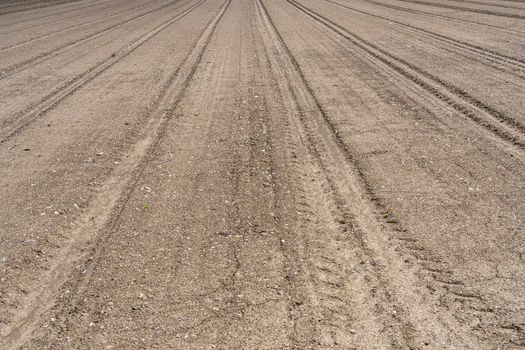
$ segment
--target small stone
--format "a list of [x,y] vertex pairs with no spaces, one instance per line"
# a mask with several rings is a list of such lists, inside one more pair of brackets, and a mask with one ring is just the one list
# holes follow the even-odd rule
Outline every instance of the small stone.
[[228,237],[227,238],[231,236],[232,234],[231,232],[225,231],[220,231],[216,233],[224,237]]

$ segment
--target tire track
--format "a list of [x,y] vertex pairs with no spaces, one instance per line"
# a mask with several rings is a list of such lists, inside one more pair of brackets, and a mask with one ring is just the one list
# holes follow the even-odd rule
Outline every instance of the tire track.
[[180,0],[174,0],[169,3],[144,13],[105,28],[94,33],[92,33],[82,38],[71,41],[61,45],[51,50],[32,57],[11,65],[0,70],[2,73],[0,76],[0,80],[4,79],[15,74],[28,69],[30,64],[40,63],[52,57],[54,57],[68,50],[81,45],[87,42],[97,38],[103,35],[111,32],[125,25],[132,23],[166,8],[179,1]]
[[[374,313],[384,323],[380,333],[389,338],[389,346],[393,348],[420,348],[418,341],[431,338],[440,344],[453,344],[465,349],[478,349],[477,342],[470,338],[469,332],[449,315],[437,314],[437,307],[420,300],[427,291],[421,290],[407,290],[405,286],[416,286],[417,277],[405,267],[396,249],[385,236],[397,236],[378,217],[382,209],[355,159],[354,155],[341,138],[307,82],[298,64],[270,18],[264,4],[257,0],[267,37],[266,42],[274,73],[279,78],[280,88],[287,90],[283,94],[292,106],[287,114],[295,123],[301,139],[298,144],[302,144],[320,169],[319,175],[325,189],[321,197],[339,227],[340,240],[349,240],[358,251],[365,256],[367,263],[359,267],[358,273],[373,291],[366,297],[381,298],[381,304],[368,299],[364,301],[376,306]],[[350,331],[347,320],[340,310],[345,304],[340,293],[344,285],[333,276],[340,276],[340,268],[345,263],[333,255],[333,247],[321,247],[320,252],[326,251],[326,256],[321,256],[316,269],[320,271],[314,282],[322,288],[321,293],[323,307],[337,316],[328,325],[332,330],[334,341],[338,332]],[[431,318],[421,319],[414,310],[424,308],[425,314]],[[310,183],[312,179],[305,179],[304,183]],[[378,306],[387,304],[387,309]]]
[[[403,28],[406,28],[411,31],[419,34],[423,36],[431,38],[446,45],[453,47],[462,51],[476,55],[486,60],[486,61],[478,59],[479,62],[486,63],[489,61],[495,67],[499,68],[499,65],[505,66],[509,66],[510,69],[516,69],[525,72],[525,60],[515,57],[502,54],[490,49],[468,43],[418,27],[385,17],[347,6],[332,0],[325,0],[325,1],[350,10],[380,19],[389,23],[394,23]],[[525,76],[517,75],[522,78]]]
[[492,2],[488,3],[480,1],[470,0],[455,0],[456,2],[469,3],[482,5],[489,6],[493,6],[511,9],[525,10],[525,8],[523,7],[507,5],[500,4]]
[[452,85],[406,61],[389,53],[337,24],[294,0],[286,0],[300,11],[314,20],[347,40],[361,50],[366,57],[376,64],[396,73],[405,79],[409,79],[414,84],[418,86],[437,99],[442,101],[459,113],[492,133],[496,136],[520,149],[525,151],[525,125],[520,122],[489,106],[469,94],[465,91]]
[[38,102],[5,122],[0,133],[0,145],[5,143],[13,137],[21,132],[29,125],[40,117],[54,108],[62,101],[106,70],[124,58],[154,36],[194,10],[207,0],[200,0],[196,4],[187,9],[175,17],[165,22],[137,40],[132,44],[127,46],[117,54],[108,58],[96,65],[83,72],[56,89]]
[[515,34],[525,34],[524,31],[513,30],[505,27],[483,23],[465,19],[461,19],[447,16],[424,11],[412,9],[394,5],[382,3],[378,1],[370,0],[361,0],[381,7],[393,9],[408,13],[411,13],[423,16],[434,18],[439,18],[444,20],[462,23],[462,24],[467,23],[485,27],[492,29],[496,29],[507,32]]
[[[454,271],[447,262],[421,246],[415,239],[406,234],[407,230],[397,221],[392,211],[383,204],[366,178],[358,156],[354,156],[353,151],[339,135],[337,128],[328,115],[323,111],[323,107],[316,102],[340,149],[345,155],[350,165],[353,165],[361,191],[357,191],[358,195],[343,193],[343,200],[350,198],[367,198],[366,202],[357,201],[357,207],[350,212],[359,212],[361,206],[366,208],[367,203],[371,201],[379,213],[389,213],[390,218],[387,222],[391,228],[389,235],[399,241],[399,250],[416,259],[417,263],[416,279],[423,280],[432,291],[439,290],[442,295],[435,298],[428,296],[433,302],[431,306],[436,314],[446,311],[449,318],[457,318],[449,324],[460,322],[468,328],[456,334],[470,334],[474,331],[481,335],[480,339],[487,339],[483,337],[488,332],[495,334],[514,344],[513,338],[520,339],[521,335],[521,330],[517,328],[506,328],[504,332],[500,331],[505,325],[499,319],[503,313],[493,307],[490,302],[490,296],[484,295],[455,277]],[[448,314],[447,310],[458,307],[467,315],[479,321],[479,326],[470,329],[458,315]],[[391,255],[399,254],[397,250],[390,246],[391,242],[386,241],[384,246],[373,250],[380,255],[392,248],[395,249]],[[328,174],[334,173],[335,183],[345,176],[345,171],[337,177],[337,165],[332,168],[328,168]],[[368,238],[368,244],[381,241],[381,236]],[[386,274],[386,276],[399,276],[405,272],[393,272]],[[366,227],[370,220],[363,219],[360,223],[362,227]],[[314,136],[319,133],[319,128],[312,127],[312,132]],[[369,236],[372,231],[363,228],[362,232]],[[389,261],[378,266],[389,266],[393,261]],[[337,206],[344,209],[344,201]],[[296,62],[299,73],[302,68]],[[424,302],[428,304],[428,299],[424,296]],[[473,349],[483,348],[478,346],[472,346]],[[328,155],[336,151],[330,149]],[[463,344],[471,344],[469,339]],[[315,95],[310,88],[312,96],[316,99]],[[346,201],[349,206],[355,203]],[[345,179],[352,182],[352,177]],[[427,290],[418,295],[425,295]],[[347,170],[346,175],[353,172]],[[456,342],[450,343],[456,345]]]
[[398,0],[403,2],[419,4],[421,5],[434,7],[451,9],[463,11],[468,12],[477,13],[496,16],[512,18],[518,19],[522,20],[525,19],[525,15],[513,14],[495,11],[488,10],[476,9],[465,7],[452,5],[448,5],[434,2],[430,2],[415,0]]
[[16,1],[8,1],[7,3],[3,2],[0,2],[0,10],[17,7],[24,6],[42,5],[46,7],[55,5],[59,5],[63,4],[68,3],[78,2],[80,0],[57,0],[37,1],[33,0],[27,1],[18,1],[14,0]]
[[[303,260],[304,256],[298,248],[306,245],[302,238],[294,234],[289,234],[288,222],[294,221],[303,223],[296,217],[298,207],[305,207],[301,203],[295,204],[298,196],[304,199],[304,192],[300,187],[301,179],[297,172],[290,172],[291,166],[290,162],[297,162],[297,157],[291,157],[290,153],[295,155],[295,144],[289,141],[290,129],[290,122],[283,118],[273,118],[271,112],[276,97],[281,95],[272,88],[275,94],[263,93],[263,97],[255,100],[262,103],[263,107],[264,125],[269,125],[263,129],[264,141],[257,144],[257,152],[268,156],[268,167],[266,172],[271,175],[263,186],[271,188],[273,208],[272,213],[274,223],[278,233],[279,250],[283,257],[282,275],[285,276],[283,285],[284,293],[287,297],[288,311],[288,320],[291,330],[287,338],[291,349],[306,349],[313,341],[314,330],[311,322],[305,322],[314,318],[310,311],[300,310],[300,306],[310,298],[304,290],[307,287],[301,277],[291,271],[301,271],[301,275],[305,275]],[[251,38],[253,42],[260,41],[262,47],[258,47],[254,53],[259,68],[268,67],[270,63],[266,45],[261,40],[261,36],[259,6],[254,2],[254,11],[250,17]],[[266,75],[270,86],[278,86],[278,82],[270,70]],[[282,144],[287,145],[281,150]],[[258,84],[255,79],[253,84]],[[262,143],[264,148],[259,148]]]
[[[67,10],[63,12],[54,13],[35,18],[33,18],[25,20],[18,22],[6,24],[5,26],[14,25],[21,23],[27,22],[49,17],[62,15],[81,10],[98,6],[103,5],[111,1],[106,1],[102,2],[97,2],[97,3],[69,10]],[[20,17],[25,17],[21,15]]]
[[[311,206],[312,202],[319,201],[323,209],[331,219],[333,214],[339,219],[335,224],[344,231],[336,233],[342,236],[349,235],[356,228],[351,226],[348,214],[340,203],[335,204],[333,196],[340,197],[334,186],[333,177],[329,177],[330,172],[336,169],[327,169],[327,161],[323,157],[332,153],[324,145],[325,130],[322,126],[312,131],[312,124],[308,114],[315,114],[314,118],[325,118],[305,80],[291,53],[281,37],[270,17],[264,3],[258,0],[257,4],[259,12],[261,32],[265,42],[268,60],[281,92],[283,102],[288,102],[286,109],[292,128],[283,128],[287,133],[288,142],[294,166],[304,158],[313,163],[312,170],[316,175],[316,182],[322,187],[323,199],[311,198],[305,190],[299,190],[301,200],[299,212],[303,216],[317,212]],[[291,300],[290,317],[294,330],[292,348],[309,348],[314,344],[319,344],[332,346],[341,338],[351,338],[351,321],[344,312],[346,301],[343,290],[345,284],[343,270],[344,262],[335,251],[333,237],[324,237],[325,241],[316,241],[305,256],[299,252],[297,245],[310,247],[312,242],[296,242],[297,238],[293,236],[295,240],[289,243],[282,239],[281,249],[288,263],[293,269],[289,267],[290,271],[298,270],[306,277],[301,278],[289,273],[289,288],[295,300]],[[315,324],[311,326],[302,320],[309,311],[298,308],[306,302],[318,311],[313,316]],[[312,181],[303,170],[297,172],[295,182],[299,184],[308,184]],[[398,322],[387,318],[381,328],[399,330]],[[310,258],[315,255],[319,260],[308,263],[308,268],[296,262],[297,257]],[[391,335],[386,343],[407,346],[405,340]],[[306,232],[314,220],[307,218],[304,223],[300,222],[298,229]],[[376,279],[373,286],[380,290],[384,288]],[[331,236],[325,225],[322,225],[324,235]],[[346,240],[340,236],[339,241]],[[392,332],[397,335],[403,332]],[[334,225],[329,222],[328,227]]]
[[[56,6],[65,4],[74,3],[79,1],[81,0],[61,0],[63,1],[59,1],[47,3],[36,3],[30,7],[25,8],[21,9],[16,9],[4,11],[3,12],[0,8],[0,15],[4,15],[14,13],[28,11],[42,8]],[[12,5],[15,6],[19,4],[17,4]]]
[[[20,28],[2,33],[0,33],[0,37],[7,35],[9,35],[20,32],[24,30],[33,29],[51,24],[56,24],[72,20],[73,19],[81,17],[85,17],[92,14],[92,12],[87,13],[83,13],[73,16],[69,16],[66,18],[56,20],[42,23],[38,24],[31,24],[25,27]],[[40,18],[44,18],[49,17],[48,15],[42,17],[38,17],[34,19],[30,19],[23,21],[12,23],[0,24],[0,28],[8,27],[11,26],[15,26],[19,24],[27,22],[31,22],[39,20]],[[105,11],[111,9],[115,7],[120,6],[120,4],[113,4],[115,5],[108,6],[101,9],[95,9],[94,12]],[[56,16],[60,14],[53,14],[51,16]]]
[[[104,184],[99,194],[94,200],[88,211],[79,222],[75,230],[69,235],[70,239],[62,247],[57,257],[33,291],[13,322],[4,328],[0,344],[0,348],[8,350],[18,348],[28,340],[40,320],[41,315],[52,307],[60,287],[66,282],[74,264],[83,259],[87,253],[86,246],[95,240],[94,247],[95,251],[101,242],[96,240],[100,232],[115,230],[120,215],[134,190],[151,153],[158,145],[169,122],[174,116],[174,109],[184,94],[188,85],[192,79],[219,21],[223,16],[231,1],[226,0],[215,17],[211,19],[201,34],[194,47],[188,54],[183,62],[171,75],[162,88],[161,94],[149,116],[147,124],[142,130],[137,141],[127,155],[123,157],[121,162],[114,170],[111,176]],[[204,0],[176,18],[182,17],[204,2]]]
[[2,52],[10,50],[30,43],[39,40],[47,38],[58,34],[62,34],[71,30],[103,21],[107,20],[114,17],[119,16],[125,13],[145,7],[162,0],[154,0],[147,3],[137,6],[128,9],[123,11],[118,12],[109,16],[86,22],[65,28],[29,39],[1,48],[0,47],[0,52]]

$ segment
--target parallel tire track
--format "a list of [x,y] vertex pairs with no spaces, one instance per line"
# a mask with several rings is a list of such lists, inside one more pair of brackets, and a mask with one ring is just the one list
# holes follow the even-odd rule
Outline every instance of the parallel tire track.
[[398,0],[400,1],[434,7],[444,8],[458,10],[468,12],[477,13],[496,16],[512,18],[523,20],[525,17],[524,15],[514,14],[495,11],[479,9],[475,9],[466,7],[451,5],[433,2],[429,2],[416,0]]
[[[352,208],[351,213],[359,213],[345,221],[358,220],[358,231],[369,236],[367,242],[381,242],[381,235],[374,235],[376,224],[365,208],[370,205],[374,206],[379,213],[392,212],[383,203],[366,177],[359,160],[351,148],[340,135],[335,124],[320,104],[305,78],[298,63],[294,61],[294,65],[308,89],[322,118],[326,124],[336,144],[325,153],[323,157],[340,157],[342,161],[334,161],[339,165],[330,167],[330,161],[327,161],[328,167],[328,177],[332,172],[335,173],[333,181],[335,188],[341,191],[342,195],[334,194],[338,203],[337,208],[343,208],[348,207]],[[408,251],[418,262],[418,269],[428,271],[433,284],[441,287],[444,294],[449,298],[458,302],[468,311],[477,314],[483,309],[486,317],[488,313],[496,313],[490,321],[482,321],[486,329],[496,330],[501,327],[497,321],[498,315],[490,305],[488,300],[476,290],[455,278],[453,270],[446,261],[442,260],[431,252],[419,246],[414,238],[404,235],[407,231],[395,218],[394,213],[394,220],[388,221],[391,227],[389,235],[398,239],[401,243],[402,249]],[[449,316],[442,318],[445,322],[444,327],[452,332],[451,336],[457,340],[450,343],[456,345],[461,342],[460,348],[478,349],[482,347],[473,343],[474,339],[467,339],[473,330],[466,325],[453,320]],[[385,246],[379,246],[372,249],[380,258],[383,252],[392,249],[398,254],[397,248],[393,247],[389,243]],[[430,308],[433,312],[445,305],[445,297],[441,296]],[[351,169],[346,171],[341,174],[337,174],[345,160]],[[314,138],[322,132],[322,128],[312,127],[312,132]],[[394,270],[385,276],[402,276],[404,272],[399,273]],[[387,262],[381,266],[397,265],[395,260]],[[347,174],[356,173],[356,179]],[[407,306],[408,310],[414,305],[410,302]],[[409,285],[405,282],[400,281],[402,285]],[[413,326],[418,327],[419,325],[416,321]],[[466,327],[460,332],[459,327]],[[344,155],[338,156],[338,151]],[[292,55],[287,49],[288,55]],[[314,110],[315,106],[309,109]]]
[[0,69],[2,73],[0,76],[0,80],[29,68],[31,63],[32,64],[43,61],[60,54],[66,51],[111,32],[123,26],[134,22],[160,11],[161,10],[170,6],[180,0],[175,0],[166,4],[146,12],[133,17],[130,19],[125,20],[83,37],[63,44],[49,51],[37,55],[7,67]]
[[[28,26],[20,28],[10,31],[0,33],[0,36],[10,35],[24,30],[35,29],[35,28],[51,24],[57,24],[63,22],[72,20],[81,17],[85,17],[91,13],[79,13],[81,14],[70,16],[66,16],[66,18],[51,20],[47,22],[36,24],[29,24]],[[26,20],[21,21],[12,23],[0,24],[0,28],[18,25],[22,23],[36,21],[40,19],[55,16],[59,16],[62,14],[58,13],[57,14],[45,15],[40,17],[34,18],[30,18]],[[115,7],[120,6],[120,4],[115,4],[106,7],[94,9],[95,12],[106,11]],[[100,4],[87,6],[88,7],[94,7],[100,5],[104,5],[104,3]]]
[[409,30],[434,39],[445,44],[472,54],[478,55],[490,62],[494,62],[506,66],[510,66],[511,69],[517,69],[525,71],[525,60],[516,57],[512,57],[495,51],[493,50],[459,40],[418,27],[389,18],[378,15],[354,8],[340,3],[333,0],[325,0],[325,1],[350,10],[377,18],[390,23],[394,23]]
[[457,2],[469,3],[482,5],[487,6],[492,6],[505,8],[512,9],[525,10],[525,8],[523,7],[508,5],[500,4],[492,2],[487,2],[471,0],[454,0]]
[[50,33],[45,34],[29,39],[1,48],[0,47],[0,52],[7,51],[30,43],[39,40],[51,37],[58,34],[62,34],[69,31],[85,26],[104,21],[131,11],[139,9],[150,5],[161,0],[153,0],[153,1],[140,5],[115,13],[106,17],[100,18],[79,24],[74,25],[69,27],[60,29]]
[[372,0],[361,0],[377,6],[398,10],[403,12],[416,14],[422,16],[441,19],[454,22],[474,24],[480,26],[492,29],[497,29],[503,31],[509,32],[515,34],[525,34],[525,32],[517,30],[513,30],[505,27],[495,25],[464,19],[457,18],[448,16],[419,10],[411,9],[403,7]]
[[368,59],[372,59],[376,64],[396,73],[404,78],[409,80],[436,98],[442,101],[462,115],[488,130],[501,139],[514,145],[520,149],[525,151],[525,125],[522,123],[487,105],[461,89],[452,85],[408,62],[391,54],[372,43],[351,32],[323,16],[317,13],[294,0],[286,0],[300,11],[320,24],[344,38],[361,50]]
[[0,134],[0,145],[9,140],[23,130],[34,121],[52,109],[56,107],[59,103],[106,70],[121,60],[163,30],[167,28],[172,24],[190,13],[207,0],[199,0],[196,4],[185,10],[177,16],[166,21],[131,44],[127,46],[116,55],[108,58],[78,75],[45,97],[35,105],[30,107],[26,110],[7,121]]
[[[262,29],[266,33],[265,43],[268,53],[268,59],[276,76],[282,77],[278,83],[283,90],[282,95],[283,101],[289,101],[286,114],[292,119],[291,124],[295,124],[296,128],[293,132],[300,134],[300,142],[311,157],[314,164],[320,171],[318,180],[327,196],[322,200],[336,216],[342,217],[344,236],[357,229],[355,221],[347,211],[345,201],[341,195],[334,181],[333,172],[338,170],[331,167],[332,157],[341,160],[338,164],[346,174],[353,174],[349,166],[349,153],[344,151],[344,146],[338,142],[335,148],[325,144],[325,140],[333,141],[333,130],[324,112],[306,81],[296,61],[272,20],[263,1],[257,0]],[[349,332],[348,320],[341,312],[344,305],[340,289],[330,278],[337,270],[338,260],[329,255],[326,266],[313,266],[317,271],[310,277],[315,288],[315,295],[310,297],[316,299],[315,304],[330,315],[330,319],[318,319],[319,324],[314,328],[321,327],[327,329],[328,333]],[[398,328],[402,320],[386,319],[383,328]],[[401,342],[406,347],[405,340],[395,336],[388,341],[397,345]],[[322,250],[331,250],[322,246],[316,248],[316,254],[321,254],[320,258],[326,257]],[[360,248],[373,261],[370,251],[359,242]],[[374,287],[380,289],[386,288],[374,278]],[[315,122],[306,114],[314,114]],[[300,182],[308,183],[309,179],[300,179]],[[392,334],[401,335],[401,331],[397,331]],[[312,124],[318,124],[319,128],[312,127]],[[293,153],[299,153],[294,146]],[[307,210],[307,202],[302,210]],[[372,273],[377,277],[377,270]],[[298,343],[293,346],[301,348]],[[288,250],[283,247],[284,252]],[[294,323],[298,321],[293,318]]]
[[[301,134],[301,142],[321,170],[320,176],[325,184],[327,196],[323,199],[338,218],[341,239],[356,241],[358,251],[367,257],[368,265],[359,268],[368,270],[372,275],[367,274],[371,287],[384,301],[382,305],[388,307],[395,307],[398,312],[394,318],[388,310],[379,308],[373,312],[379,314],[386,337],[390,337],[390,346],[397,348],[419,348],[414,332],[422,336],[437,332],[433,337],[448,341],[465,349],[479,349],[474,339],[467,339],[469,331],[460,332],[459,329],[464,328],[452,319],[434,315],[435,308],[431,305],[414,302],[421,297],[418,292],[404,288],[409,285],[415,285],[415,277],[402,268],[398,251],[384,240],[385,230],[389,230],[378,218],[377,213],[383,209],[362,171],[353,153],[340,136],[334,124],[318,101],[295,58],[277,30],[261,0],[257,0],[263,22],[269,37],[268,51],[273,58],[276,74],[281,80],[279,86],[288,91],[283,94],[285,100],[291,100],[287,115],[293,120],[298,119],[296,132]],[[319,274],[317,281],[323,288],[318,293],[327,298],[322,303],[338,318],[329,325],[342,332],[348,331],[347,321],[337,308],[344,306],[339,295],[337,283],[322,278],[338,273],[335,267],[338,263],[332,255],[323,257],[327,261],[317,268],[324,272]],[[410,308],[427,309],[428,318],[413,322],[415,314]],[[404,292],[396,293],[397,288]],[[387,276],[399,276],[392,279]],[[396,236],[393,231],[389,235]],[[349,234],[351,238],[343,238]]]
[[[36,3],[32,5],[29,7],[20,9],[4,10],[0,9],[0,15],[4,15],[14,13],[33,10],[36,9],[55,6],[71,3],[77,2],[81,0],[62,0],[60,1],[45,3]],[[13,7],[19,4],[14,4],[12,7]]]
[[[28,21],[32,21],[44,18],[52,17],[53,16],[58,16],[77,11],[102,5],[106,4],[109,1],[105,1],[103,2],[97,2],[94,4],[84,6],[68,10],[61,12],[56,12],[51,14],[45,15],[35,18],[25,19],[21,21],[13,23],[9,23],[4,25],[1,25],[0,27],[5,26],[15,25],[21,23],[27,22]],[[25,17],[23,14],[19,17]]]
[[[41,319],[42,314],[52,308],[61,287],[70,277],[72,267],[85,257],[89,249],[84,249],[94,240],[93,249],[98,250],[102,240],[96,240],[100,232],[112,231],[117,227],[119,218],[134,190],[151,154],[158,146],[170,120],[174,117],[174,109],[184,95],[192,79],[216,28],[218,23],[226,11],[231,1],[226,0],[215,17],[210,20],[197,41],[193,49],[189,52],[184,61],[171,75],[162,89],[160,98],[156,100],[155,108],[151,111],[146,124],[131,149],[114,170],[110,178],[104,182],[103,188],[90,206],[90,210],[84,215],[74,232],[69,235],[70,240],[63,245],[60,253],[55,255],[56,259],[30,295],[14,321],[3,329],[3,336],[0,340],[0,348],[8,350],[15,350],[25,343]],[[189,13],[204,0],[186,11],[184,15]],[[181,18],[182,14],[176,18]]]

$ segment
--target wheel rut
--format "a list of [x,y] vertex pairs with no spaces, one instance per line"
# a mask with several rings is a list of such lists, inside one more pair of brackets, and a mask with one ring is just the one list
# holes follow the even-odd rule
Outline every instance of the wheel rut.
[[[96,4],[89,5],[61,12],[42,16],[37,18],[38,19],[53,17],[54,16],[67,14],[73,12],[80,10],[83,10],[87,8],[92,8],[100,5],[100,3],[96,3]],[[5,26],[14,25],[12,24],[17,24],[33,20],[35,19],[27,20],[24,19],[23,21],[19,22],[6,24]],[[101,4],[108,2],[106,1]],[[23,15],[19,16],[22,17],[22,16]],[[0,26],[1,27],[4,25]]]
[[371,0],[361,0],[363,1],[380,7],[393,9],[401,11],[407,13],[411,13],[427,17],[433,18],[437,18],[452,22],[474,24],[474,25],[489,28],[498,30],[514,34],[525,34],[525,32],[505,27],[475,21],[466,19],[462,19],[439,14],[418,10],[406,8],[405,7],[388,4],[377,1]]
[[489,10],[477,9],[466,7],[450,5],[440,3],[423,1],[413,0],[398,0],[404,2],[417,4],[427,6],[443,8],[458,10],[466,12],[478,13],[483,14],[496,16],[513,18],[522,20],[525,19],[524,15],[494,11]]
[[[519,21],[451,11],[427,12],[373,1],[311,0],[134,0],[128,3],[87,0],[27,13],[29,20],[13,27],[2,61],[14,66],[0,81],[0,109],[7,111],[0,124],[0,198],[0,341],[0,349],[108,348],[345,349],[525,349],[522,288],[525,284],[523,237],[525,123],[520,112],[525,63],[515,30],[496,26]],[[38,4],[35,0],[22,0],[8,10]],[[482,0],[457,0],[478,10]],[[16,59],[15,47],[30,54]],[[519,6],[502,2],[501,11]],[[475,33],[460,33],[462,28],[480,29]],[[21,20],[26,12],[3,19]],[[35,32],[17,32],[28,24]],[[51,18],[64,23],[45,25]]]
[[492,133],[501,139],[508,142],[521,150],[525,150],[525,125],[497,110],[472,96],[465,91],[452,85],[408,62],[387,52],[376,45],[362,38],[316,12],[293,0],[288,0],[288,2],[306,15],[347,40],[353,45],[361,49],[365,55],[384,67],[397,73],[405,79],[420,87],[435,98],[440,100],[460,114]]
[[135,16],[130,19],[124,20],[119,23],[90,34],[79,39],[71,41],[50,50],[1,69],[2,73],[0,76],[0,81],[6,78],[22,71],[30,68],[36,64],[40,63],[53,57],[61,54],[73,48],[100,37],[121,27],[135,22],[148,16],[150,16],[161,11],[178,2],[180,0],[176,0],[162,6],[151,10],[145,13]]
[[464,3],[468,3],[482,5],[488,6],[487,5],[500,7],[503,8],[516,9],[521,10],[525,10],[525,8],[523,7],[508,5],[500,3],[494,2],[486,2],[470,0],[456,0],[456,1]]
[[[483,63],[499,67],[501,66],[506,67],[512,72],[515,70],[522,73],[525,72],[525,60],[499,53],[493,50],[461,41],[456,39],[414,26],[396,20],[357,9],[341,3],[331,0],[325,0],[328,2],[344,8],[376,18],[378,18],[389,23],[394,23],[403,28],[407,28],[411,31],[426,37],[434,39],[436,42],[447,45],[447,47],[451,47],[453,51],[460,50],[459,52],[465,52],[468,54],[474,54],[477,60]],[[517,75],[521,78],[525,78],[523,75]]]
[[125,13],[145,7],[150,6],[154,3],[161,0],[155,0],[141,5],[130,8],[108,16],[91,21],[83,23],[62,29],[49,33],[32,38],[7,46],[0,48],[0,52],[11,50],[21,46],[26,45],[33,42],[51,37],[59,34],[63,34],[72,30],[85,26],[90,25],[107,20],[111,18],[119,16]]
[[20,9],[13,9],[9,10],[9,9],[0,8],[0,15],[4,15],[13,13],[22,12],[33,10],[41,8],[49,7],[72,3],[79,1],[80,0],[64,0],[60,1],[55,1],[47,3],[36,3],[28,7]]
[[[59,103],[85,85],[112,66],[120,61],[156,35],[167,28],[175,22],[189,14],[203,4],[207,0],[199,0],[197,3],[191,6],[176,16],[163,23],[131,44],[126,46],[113,56],[108,57],[97,65],[90,68],[54,90],[50,94],[20,113],[16,115],[5,123],[0,133],[0,145],[6,142],[16,135],[23,131],[26,127],[46,113],[56,107]],[[154,12],[159,11],[157,8]]]
[[[382,209],[379,203],[372,199],[374,195],[358,167],[351,152],[340,138],[332,123],[317,100],[301,72],[300,68],[268,16],[264,3],[258,2],[264,27],[267,32],[266,37],[273,68],[283,88],[288,86],[289,91],[283,93],[291,102],[289,115],[296,120],[297,128],[302,136],[298,144],[303,144],[314,161],[326,196],[324,205],[331,213],[338,232],[337,239],[323,248],[320,245],[321,259],[313,269],[319,271],[314,280],[325,292],[321,302],[329,313],[337,314],[344,302],[340,294],[344,283],[338,282],[336,275],[340,278],[344,261],[342,257],[335,260],[330,254],[338,240],[348,240],[352,249],[357,249],[366,262],[356,273],[370,289],[368,296],[375,295],[381,300],[382,307],[373,312],[383,325],[381,329],[386,335],[385,341],[389,346],[404,348],[418,348],[425,339],[437,339],[445,344],[462,344],[461,346],[474,349],[476,341],[460,335],[461,326],[449,315],[440,313],[439,319],[425,320],[414,318],[416,308],[427,308],[428,314],[436,314],[438,307],[413,302],[420,299],[422,291],[394,292],[403,285],[414,285],[413,280],[419,279],[408,271],[394,247],[388,247],[388,236],[397,236],[396,230],[380,221]],[[328,330],[329,338],[328,343],[335,346],[345,339],[353,339],[352,328],[348,327],[351,322],[343,316],[335,317],[326,325],[333,330]],[[403,282],[391,280],[388,276],[405,276],[408,280]]]
[[173,111],[175,106],[181,98],[198,65],[216,27],[231,1],[227,0],[216,15],[205,28],[195,46],[182,64],[172,75],[165,86],[156,108],[152,112],[136,143],[114,170],[111,176],[104,184],[99,196],[95,198],[86,214],[80,219],[74,231],[70,233],[68,242],[61,247],[61,253],[57,255],[51,266],[37,283],[28,296],[22,308],[18,310],[14,320],[2,330],[0,345],[3,349],[17,349],[28,340],[39,321],[42,314],[54,304],[57,292],[61,286],[69,277],[69,273],[76,262],[85,258],[87,247],[93,244],[100,233],[111,229],[134,189],[148,156],[156,146],[167,124],[173,117]]
[[[317,108],[323,111],[322,116],[330,128],[330,132],[336,140],[337,146],[353,169],[345,172],[345,174],[356,174],[361,195],[342,191],[339,187],[340,198],[338,208],[344,208],[345,200],[350,213],[350,217],[358,218],[361,216],[355,214],[367,206],[366,202],[371,203],[375,211],[371,210],[379,219],[382,215],[384,220],[389,225],[384,231],[385,237],[374,236],[374,232],[379,232],[367,226],[372,219],[360,221],[357,227],[366,228],[357,231],[363,233],[368,246],[375,246],[375,251],[379,257],[388,257],[392,260],[386,263],[381,259],[374,266],[384,268],[393,264],[399,257],[396,253],[388,254],[390,242],[381,248],[376,245],[387,237],[392,237],[399,242],[400,251],[416,259],[419,272],[415,272],[414,281],[429,279],[427,283],[429,291],[415,293],[425,299],[424,303],[437,309],[431,313],[441,314],[440,313],[448,314],[447,329],[455,329],[456,326],[449,326],[458,322],[463,323],[460,316],[455,320],[449,319],[455,317],[449,310],[452,303],[457,303],[479,324],[471,329],[482,334],[489,332],[513,344],[519,344],[520,331],[505,335],[499,329],[497,317],[506,314],[505,310],[497,310],[490,306],[496,302],[488,295],[483,294],[472,285],[457,279],[455,272],[448,261],[442,257],[437,256],[417,242],[396,218],[396,211],[383,205],[382,198],[377,195],[375,189],[368,180],[362,167],[362,155],[354,152],[343,137],[346,132],[340,133],[339,126],[345,123],[344,117],[336,123],[332,121],[329,115],[316,100]],[[344,189],[344,182],[352,182],[352,178],[343,174],[335,177],[334,184]],[[358,208],[354,208],[348,202],[348,198],[364,198],[368,201],[363,203],[357,204]],[[414,336],[414,332],[409,325],[407,329],[408,339],[423,339],[426,337],[420,335]],[[430,297],[434,292],[442,287],[443,295],[438,298]],[[311,133],[315,138],[320,132],[320,127],[311,127]],[[337,152],[334,145],[324,157],[330,157]],[[449,343],[456,345],[458,341],[463,344],[469,344],[471,340],[454,340]],[[310,88],[310,93],[313,98],[320,87]],[[400,272],[385,273],[389,276],[398,276],[404,274]],[[337,173],[337,170],[333,170],[325,165],[328,174]],[[296,70],[300,73],[302,68],[295,61]],[[342,164],[344,160],[339,160],[329,164]],[[469,330],[462,330],[458,334],[467,334]],[[445,344],[450,341],[450,337],[443,338]],[[343,222],[356,222],[350,219],[346,220],[343,216]],[[411,325],[419,325],[419,321],[415,321]],[[338,178],[345,178],[342,184]],[[341,104],[341,99],[333,98]],[[434,339],[438,336],[430,336],[429,339]],[[303,77],[305,84],[310,83]],[[417,282],[407,283],[414,286]],[[422,335],[427,328],[423,327]],[[397,330],[394,334],[401,334]],[[305,109],[311,111],[312,107]],[[416,313],[412,310],[409,314]],[[334,199],[338,197],[336,192]],[[341,78],[339,82],[345,81]],[[327,108],[331,108],[329,103]],[[403,268],[401,263],[399,268]],[[288,54],[293,57],[292,53]]]
[[[85,13],[69,16],[68,18],[56,19],[48,21],[43,23],[35,24],[30,24],[24,27],[11,30],[8,29],[7,31],[0,34],[0,36],[17,33],[24,30],[29,30],[51,24],[56,24],[60,23],[81,17],[83,17],[93,12],[97,12],[101,10],[109,10],[116,7],[120,6],[119,4],[115,4],[105,7],[101,8],[96,8],[92,11]],[[61,13],[57,13],[59,14],[46,15],[32,19],[27,19],[17,22],[8,23],[0,24],[0,28],[7,28],[18,25],[23,23],[37,21],[43,18],[53,17],[56,16],[60,18]],[[88,8],[95,7],[97,6],[88,6]]]

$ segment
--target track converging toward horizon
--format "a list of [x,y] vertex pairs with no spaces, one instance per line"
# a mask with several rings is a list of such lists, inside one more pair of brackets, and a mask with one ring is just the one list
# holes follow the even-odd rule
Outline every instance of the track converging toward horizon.
[[525,349],[525,1],[515,0],[0,0],[0,349]]

